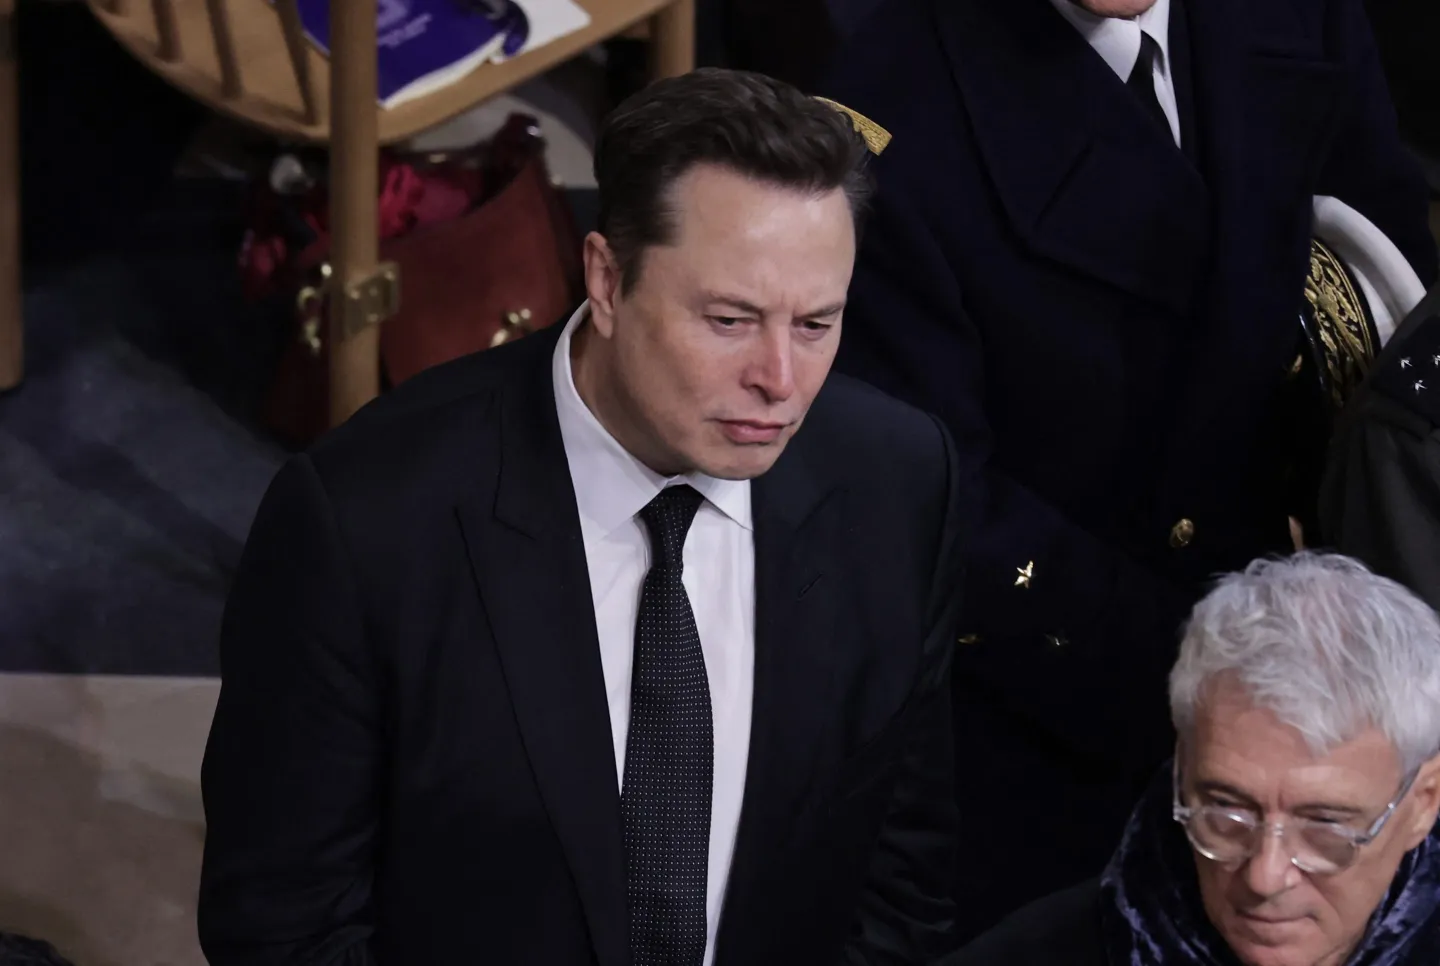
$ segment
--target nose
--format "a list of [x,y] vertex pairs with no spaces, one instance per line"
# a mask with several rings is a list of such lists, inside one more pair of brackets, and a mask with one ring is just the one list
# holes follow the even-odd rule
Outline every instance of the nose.
[[1272,828],[1263,830],[1259,850],[1248,860],[1243,873],[1247,885],[1256,896],[1268,898],[1286,891],[1293,883],[1293,879],[1302,873],[1292,862],[1289,850],[1280,831]]
[[768,403],[785,402],[795,391],[793,348],[789,326],[767,326],[761,328],[753,349],[753,354],[746,371],[747,387],[760,392]]

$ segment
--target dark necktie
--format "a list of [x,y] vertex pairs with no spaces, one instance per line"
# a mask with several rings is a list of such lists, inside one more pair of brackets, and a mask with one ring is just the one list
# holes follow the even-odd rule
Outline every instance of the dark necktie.
[[630,710],[621,801],[625,840],[632,966],[701,966],[707,943],[706,893],[713,772],[713,726],[708,679],[696,623],[682,580],[684,541],[703,497],[692,488],[684,485],[667,488],[640,512],[652,545],[652,563],[643,585],[635,636]]
[[1127,82],[1127,86],[1141,102],[1145,108],[1162,126],[1167,136],[1173,140],[1173,132],[1168,118],[1159,100],[1154,83],[1154,64],[1159,51],[1158,44],[1149,34],[1141,32],[1141,48],[1135,65]]

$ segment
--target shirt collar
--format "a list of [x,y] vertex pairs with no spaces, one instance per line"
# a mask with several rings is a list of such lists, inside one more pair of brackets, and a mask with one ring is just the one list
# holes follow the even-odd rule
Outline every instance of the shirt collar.
[[572,334],[589,318],[588,300],[568,320],[553,353],[552,374],[559,425],[580,513],[607,535],[634,517],[666,487],[687,482],[709,502],[741,527],[752,530],[751,491],[749,481],[721,480],[697,472],[669,478],[656,473],[633,456],[606,430],[581,398],[575,386],[571,358]]
[[1074,26],[1122,81],[1127,81],[1139,57],[1142,32],[1149,35],[1158,45],[1159,65],[1169,70],[1169,24],[1170,0],[1159,0],[1147,11],[1132,19],[1096,16],[1070,0],[1050,0],[1056,9]]

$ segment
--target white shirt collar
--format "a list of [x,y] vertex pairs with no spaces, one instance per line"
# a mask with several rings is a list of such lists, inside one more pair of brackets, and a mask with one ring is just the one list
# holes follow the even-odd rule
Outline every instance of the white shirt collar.
[[571,360],[572,333],[589,318],[588,300],[567,320],[552,359],[552,374],[559,424],[580,513],[607,535],[634,517],[667,486],[687,482],[730,519],[747,530],[752,528],[751,490],[749,481],[723,480],[696,473],[667,478],[651,470],[632,455],[606,430],[582,399],[575,386]]
[[1056,9],[1075,27],[1122,81],[1127,81],[1139,57],[1142,32],[1152,37],[1159,47],[1159,66],[1168,70],[1170,56],[1168,47],[1170,0],[1159,0],[1147,11],[1132,19],[1101,17],[1091,13],[1070,0],[1050,0]]

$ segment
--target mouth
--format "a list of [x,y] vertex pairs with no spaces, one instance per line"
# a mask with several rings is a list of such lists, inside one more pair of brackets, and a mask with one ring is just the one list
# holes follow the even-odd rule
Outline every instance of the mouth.
[[1274,931],[1296,926],[1302,923],[1307,918],[1303,916],[1295,917],[1264,916],[1240,912],[1239,916],[1242,921],[1252,928],[1264,931]]
[[787,427],[787,423],[753,420],[719,420],[722,431],[731,442],[744,445],[764,444],[774,442]]

